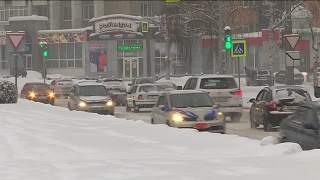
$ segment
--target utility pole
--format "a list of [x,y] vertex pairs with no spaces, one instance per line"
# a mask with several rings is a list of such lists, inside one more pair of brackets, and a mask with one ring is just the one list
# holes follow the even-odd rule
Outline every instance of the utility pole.
[[273,0],[269,1],[269,65],[270,77],[269,86],[273,86],[274,84],[274,51],[274,43],[273,39],[274,27],[273,29],[274,19],[273,12],[274,4]]
[[[218,47],[218,60],[216,61],[218,65],[222,65],[223,66],[218,66],[218,69],[222,68],[222,69],[221,73],[223,74],[227,73],[225,72],[226,70],[225,63],[221,62],[224,61],[222,58],[222,32],[223,34],[222,29],[222,1],[220,0],[218,0],[219,17],[218,24],[219,22],[219,35],[218,40],[219,38]],[[224,60],[226,61],[226,59]]]
[[[285,23],[285,34],[292,34],[292,28],[291,13],[291,2],[292,1],[288,0],[284,2],[286,3],[285,4],[286,14],[288,14]],[[285,67],[286,73],[285,84],[288,85],[294,85],[294,66],[287,66],[286,64],[286,69]],[[287,51],[291,51],[291,49],[289,45],[287,44],[285,44],[285,50]]]
[[170,80],[170,64],[171,60],[170,55],[170,45],[169,28],[169,24],[168,19],[169,21],[168,15],[169,5],[170,4],[166,3],[166,15],[165,20],[166,18],[165,23],[166,23],[165,26],[165,42],[166,46],[165,50],[166,50],[167,61],[165,61],[166,67],[165,79],[168,80]]

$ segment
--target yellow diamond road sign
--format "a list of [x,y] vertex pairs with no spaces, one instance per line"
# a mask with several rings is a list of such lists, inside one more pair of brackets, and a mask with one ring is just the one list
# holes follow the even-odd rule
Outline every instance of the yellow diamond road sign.
[[246,40],[233,40],[232,42],[231,55],[233,58],[236,57],[246,57],[247,53],[247,51]]

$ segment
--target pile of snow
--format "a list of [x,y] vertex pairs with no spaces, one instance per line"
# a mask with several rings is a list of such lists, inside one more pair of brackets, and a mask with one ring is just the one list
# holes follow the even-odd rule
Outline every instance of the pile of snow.
[[82,112],[71,111],[67,109],[29,101],[22,99],[15,105],[2,105],[0,111],[0,142],[1,146],[0,157],[1,167],[0,176],[9,179],[35,179],[58,180],[66,179],[70,180],[105,179],[137,179],[142,180],[157,179],[161,180],[172,179],[204,180],[211,179],[227,180],[234,179],[256,180],[283,179],[284,177],[291,180],[305,178],[305,169],[309,169],[307,173],[309,177],[317,177],[318,168],[315,164],[320,164],[320,151],[315,150],[303,152],[296,143],[270,143],[272,138],[263,141],[270,142],[265,146],[259,141],[233,135],[218,134],[205,132],[201,133],[190,129],[183,129],[171,128],[165,125],[153,125],[142,122],[116,118],[113,116]]

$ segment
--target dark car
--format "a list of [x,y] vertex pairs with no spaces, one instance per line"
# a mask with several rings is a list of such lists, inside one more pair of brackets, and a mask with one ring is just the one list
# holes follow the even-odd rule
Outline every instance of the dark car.
[[106,78],[104,79],[100,79],[96,81],[99,83],[101,83],[105,85],[107,89],[110,86],[117,86],[121,88],[122,89],[126,90],[126,86],[122,80],[121,79],[111,78],[110,79]]
[[33,101],[45,103],[53,105],[54,104],[55,96],[55,95],[51,89],[50,91],[50,88],[48,84],[39,82],[29,82],[31,83],[26,83],[23,87],[20,94],[20,97],[23,98]]
[[106,87],[108,92],[108,93],[111,97],[114,103],[118,106],[122,106],[126,105],[126,100],[127,94],[126,89],[124,89],[118,86],[108,86]]
[[245,67],[246,76],[246,80],[247,86],[251,86],[251,85],[255,86],[268,85],[270,81],[270,71],[266,69],[260,69],[258,70],[252,69]]
[[251,99],[248,101],[253,103],[250,109],[250,122],[251,128],[257,128],[260,124],[264,126],[264,131],[271,131],[272,127],[278,126],[280,124],[281,120],[294,113],[299,106],[300,105],[311,100],[310,94],[303,87],[297,86],[277,86],[273,87],[266,87],[261,90],[258,94],[256,98]]
[[[286,77],[286,72],[285,70],[281,70],[275,74],[275,82],[281,84],[285,84],[287,76]],[[294,83],[295,85],[299,85],[303,84],[304,80],[304,76],[303,75],[298,69],[294,69]]]
[[294,114],[284,119],[281,124],[279,133],[280,135],[280,140],[283,142],[291,142],[298,143],[304,150],[308,150],[318,148],[320,148],[320,102],[309,102],[300,106]]

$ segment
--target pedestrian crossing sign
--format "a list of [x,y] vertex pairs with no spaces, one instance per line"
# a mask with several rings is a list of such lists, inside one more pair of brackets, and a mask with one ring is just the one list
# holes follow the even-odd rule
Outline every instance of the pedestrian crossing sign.
[[246,57],[247,53],[246,40],[233,40],[232,43],[231,53],[231,57]]

